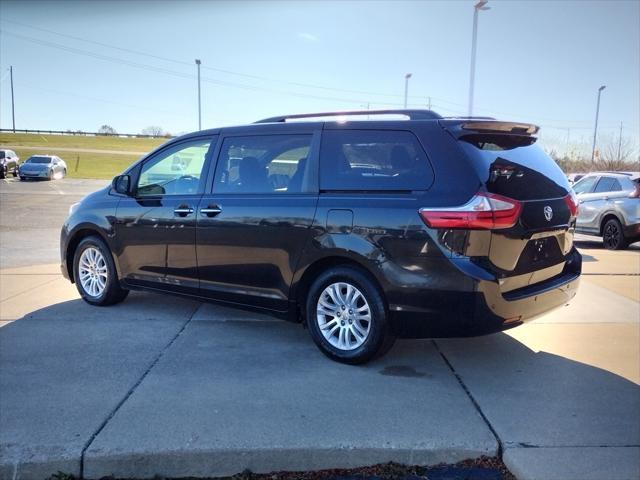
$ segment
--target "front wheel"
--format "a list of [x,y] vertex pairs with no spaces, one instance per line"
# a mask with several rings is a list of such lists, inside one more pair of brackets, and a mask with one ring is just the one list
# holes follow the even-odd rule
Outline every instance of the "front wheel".
[[124,300],[128,294],[128,291],[120,287],[114,262],[109,249],[103,240],[96,236],[91,236],[82,240],[76,249],[74,257],[74,279],[79,293],[87,303],[98,306],[105,306],[115,304]]
[[15,166],[13,170],[12,174],[14,178],[18,177],[19,173],[19,167],[17,166]]
[[348,364],[361,364],[385,353],[390,349],[395,340],[389,325],[388,318],[382,293],[376,284],[366,275],[358,269],[350,267],[337,267],[322,273],[310,288],[306,305],[306,320],[313,340],[323,353],[331,359]]
[[615,218],[610,218],[605,224],[603,228],[603,244],[606,249],[613,250],[620,250],[626,248],[628,243],[624,236],[623,228],[620,222]]

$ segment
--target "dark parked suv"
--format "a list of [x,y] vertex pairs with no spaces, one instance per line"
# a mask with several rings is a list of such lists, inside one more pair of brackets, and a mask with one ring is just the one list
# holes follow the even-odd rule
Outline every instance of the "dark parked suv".
[[[106,187],[73,206],[61,234],[62,271],[77,287],[84,300],[93,305],[110,305],[123,300],[132,288],[190,296],[268,312],[305,324],[321,351],[335,360],[359,364],[387,351],[396,337],[470,336],[502,331],[566,303],[575,295],[581,270],[581,257],[572,244],[578,206],[566,178],[556,164],[535,144],[537,126],[475,118],[448,119],[426,110],[329,113],[270,118],[250,125],[202,131],[171,140],[136,163]],[[380,120],[359,120],[365,114]]]

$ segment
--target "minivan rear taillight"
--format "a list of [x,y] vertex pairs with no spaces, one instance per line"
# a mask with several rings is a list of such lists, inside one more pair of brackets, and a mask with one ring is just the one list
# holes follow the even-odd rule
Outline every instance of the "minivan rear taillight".
[[571,193],[563,198],[569,210],[570,214],[572,217],[577,216],[578,212],[578,200],[575,194],[572,190]]
[[423,208],[419,210],[420,216],[426,225],[433,228],[458,229],[503,229],[513,227],[518,221],[523,206],[519,201],[499,195],[479,191],[469,202],[462,206],[449,208]]

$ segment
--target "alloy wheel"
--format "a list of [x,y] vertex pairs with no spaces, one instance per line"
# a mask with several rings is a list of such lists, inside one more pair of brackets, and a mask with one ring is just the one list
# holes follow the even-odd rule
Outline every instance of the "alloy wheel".
[[620,241],[620,231],[618,227],[615,222],[608,222],[605,227],[603,237],[603,241],[606,247],[612,249],[616,249]]
[[334,347],[341,350],[353,350],[364,344],[368,337],[371,327],[371,310],[366,299],[360,290],[350,283],[344,282],[337,282],[329,285],[323,290],[318,299],[316,311],[316,319],[319,329],[326,340]]
[[79,261],[78,270],[80,282],[85,292],[92,297],[98,297],[102,295],[106,288],[108,277],[108,269],[106,261],[102,253],[97,248],[89,247],[83,251]]

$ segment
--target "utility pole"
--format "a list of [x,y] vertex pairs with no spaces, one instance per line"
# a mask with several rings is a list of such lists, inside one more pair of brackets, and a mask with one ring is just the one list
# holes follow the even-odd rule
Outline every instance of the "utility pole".
[[404,101],[404,109],[407,109],[408,95],[408,84],[409,80],[412,76],[412,74],[411,73],[407,73],[405,76],[405,82]]
[[195,62],[197,66],[197,71],[198,93],[198,129],[202,131],[201,116],[201,87],[200,70],[201,60],[197,59],[196,58]]
[[431,96],[427,97],[428,101],[428,109],[431,110],[432,108],[431,97],[429,97]]
[[622,135],[623,127],[623,123],[621,120],[620,126],[619,137],[618,151],[617,158],[619,162],[621,159],[621,151]]
[[591,162],[593,162],[595,157],[596,143],[598,123],[601,93],[606,87],[607,86],[603,85],[598,88],[597,105],[595,123],[594,131],[593,144],[592,149]]
[[491,8],[487,6],[488,0],[480,0],[474,5],[474,11],[472,37],[471,63],[470,70],[470,80],[468,106],[468,116],[471,117],[473,113],[474,85],[475,81],[475,67],[476,61],[477,39],[477,34],[478,14],[480,10],[488,10]]
[[14,94],[13,73],[12,66],[10,66],[10,76],[11,94],[12,116],[12,123],[13,133],[15,133],[15,111]]

